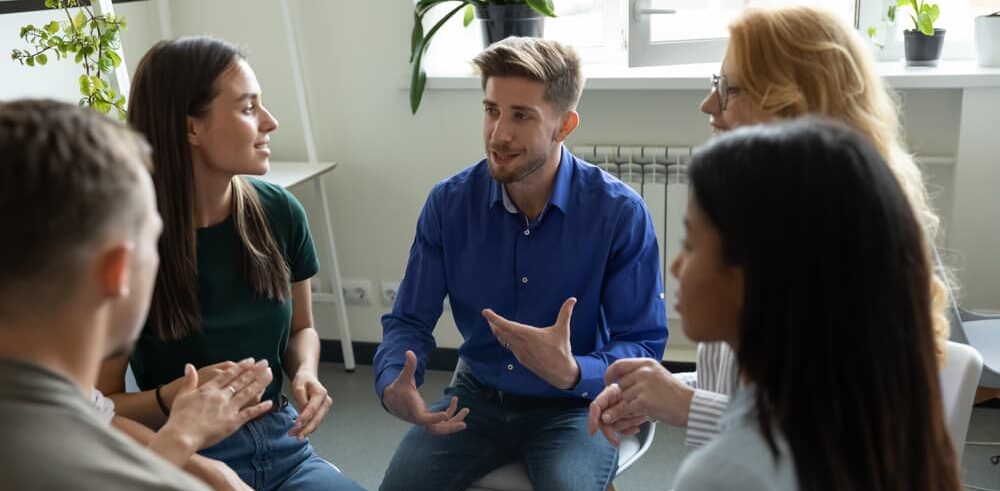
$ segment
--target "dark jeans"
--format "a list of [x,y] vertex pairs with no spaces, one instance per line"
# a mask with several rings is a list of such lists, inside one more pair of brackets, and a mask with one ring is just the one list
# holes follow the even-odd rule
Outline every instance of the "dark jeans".
[[442,436],[431,435],[422,427],[412,427],[397,449],[386,473],[380,489],[384,491],[407,490],[464,491],[471,483],[495,469],[516,460],[524,464],[535,490],[556,491],[604,491],[613,479],[617,466],[618,452],[599,432],[592,437],[587,432],[588,399],[549,399],[511,396],[484,385],[467,373],[459,373],[454,386],[445,389],[445,396],[429,408],[431,412],[445,410],[453,395],[459,397],[459,408],[468,407],[471,413],[466,417],[467,429],[454,434]]

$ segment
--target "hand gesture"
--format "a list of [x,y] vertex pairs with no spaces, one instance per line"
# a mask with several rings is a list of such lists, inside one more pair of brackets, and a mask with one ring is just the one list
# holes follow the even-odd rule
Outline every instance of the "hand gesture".
[[565,301],[560,310],[555,325],[540,328],[507,320],[490,309],[483,310],[483,314],[500,344],[511,351],[520,363],[551,385],[562,390],[569,390],[577,385],[580,375],[580,369],[572,353],[570,339],[570,323],[576,299],[571,297]]
[[196,450],[212,445],[235,431],[245,423],[270,409],[272,401],[257,402],[273,377],[266,359],[255,364],[252,359],[247,359],[220,372],[210,381],[199,385],[199,374],[191,364],[186,365],[182,384],[174,400],[170,417],[159,433],[174,436]]
[[315,373],[308,371],[299,371],[292,381],[292,393],[296,403],[300,409],[300,413],[288,435],[295,437],[300,441],[314,432],[332,406],[333,400],[326,389],[318,380]]
[[449,407],[444,411],[432,413],[428,411],[425,403],[416,388],[415,375],[417,363],[416,355],[408,349],[405,354],[405,364],[403,370],[394,382],[385,388],[383,395],[383,404],[390,413],[403,420],[416,425],[424,426],[432,435],[445,435],[464,430],[466,426],[464,419],[469,413],[468,407],[457,411],[458,397],[452,397]]

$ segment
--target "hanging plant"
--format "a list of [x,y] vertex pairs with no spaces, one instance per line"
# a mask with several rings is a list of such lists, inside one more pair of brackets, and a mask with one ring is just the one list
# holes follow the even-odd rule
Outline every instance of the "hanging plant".
[[89,1],[73,0],[44,0],[45,7],[61,11],[66,20],[54,20],[40,27],[30,24],[22,27],[19,36],[31,47],[27,49],[12,49],[11,59],[29,67],[45,66],[52,56],[59,60],[72,57],[75,63],[82,65],[83,71],[79,78],[80,105],[93,108],[105,114],[115,109],[120,120],[124,120],[126,115],[125,96],[116,92],[110,82],[113,72],[121,63],[121,58],[117,51],[120,47],[119,32],[127,27],[124,17],[111,14],[94,15]]

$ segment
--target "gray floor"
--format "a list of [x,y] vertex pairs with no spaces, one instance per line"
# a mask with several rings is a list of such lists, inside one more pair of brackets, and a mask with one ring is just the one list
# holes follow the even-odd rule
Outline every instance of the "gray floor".
[[[397,444],[410,426],[383,412],[374,394],[372,366],[359,366],[354,374],[347,374],[340,364],[322,364],[320,377],[335,399],[332,412],[311,439],[320,454],[333,461],[348,475],[368,489],[377,489],[385,469]],[[619,491],[668,490],[679,464],[689,449],[683,445],[683,431],[661,424],[657,428],[653,446],[647,454],[615,483]],[[965,476],[964,482],[969,485],[1000,490],[1000,465],[992,465],[989,457],[1000,454],[1000,447],[971,446],[966,446],[964,458]],[[1000,441],[1000,409],[974,408],[968,436],[969,441]],[[421,390],[427,402],[436,400],[450,379],[451,372],[430,371]]]

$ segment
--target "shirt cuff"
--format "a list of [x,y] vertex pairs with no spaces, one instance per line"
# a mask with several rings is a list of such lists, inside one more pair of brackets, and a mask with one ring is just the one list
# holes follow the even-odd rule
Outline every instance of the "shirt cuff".
[[580,370],[580,379],[576,386],[566,391],[580,397],[593,400],[604,388],[604,376],[608,367],[603,361],[589,356],[574,356]]
[[377,376],[375,385],[378,398],[381,404],[383,398],[384,390],[397,379],[399,375],[402,371],[402,367],[387,367]]
[[729,396],[696,388],[690,407],[685,444],[689,446],[702,446],[706,444],[720,432],[719,424],[723,414],[729,402]]

